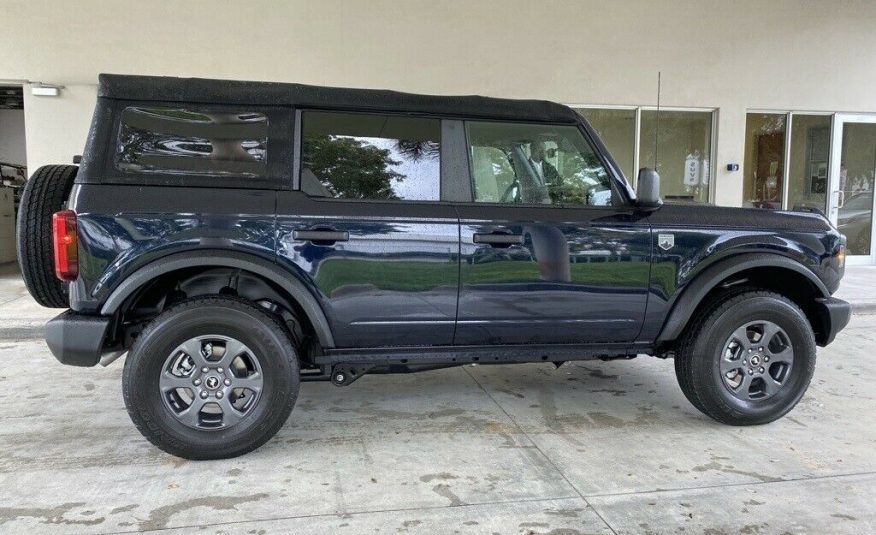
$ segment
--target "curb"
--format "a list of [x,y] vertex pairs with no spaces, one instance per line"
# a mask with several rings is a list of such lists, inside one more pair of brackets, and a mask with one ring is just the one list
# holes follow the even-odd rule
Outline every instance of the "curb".
[[851,302],[852,312],[853,315],[867,315],[876,314],[876,301],[865,301],[861,302]]

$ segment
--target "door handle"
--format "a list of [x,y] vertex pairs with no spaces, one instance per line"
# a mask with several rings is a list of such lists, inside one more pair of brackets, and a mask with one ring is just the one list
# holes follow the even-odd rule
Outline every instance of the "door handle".
[[293,239],[297,241],[309,241],[317,245],[332,245],[338,241],[349,241],[349,232],[345,231],[339,231],[329,228],[316,228],[307,230],[297,230],[293,231]]
[[494,247],[503,248],[509,247],[512,245],[522,245],[524,241],[523,235],[518,235],[507,233],[495,232],[493,233],[475,233],[473,236],[473,242],[480,244],[487,244]]

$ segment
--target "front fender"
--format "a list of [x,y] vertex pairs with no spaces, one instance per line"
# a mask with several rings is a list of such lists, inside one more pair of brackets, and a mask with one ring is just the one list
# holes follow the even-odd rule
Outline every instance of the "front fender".
[[682,332],[696,309],[709,292],[715,288],[720,282],[733,275],[754,268],[769,267],[789,270],[804,276],[817,289],[819,298],[826,298],[830,296],[828,289],[815,273],[798,262],[782,255],[767,253],[745,253],[724,258],[705,269],[689,282],[674,301],[671,310],[662,327],[657,338],[658,343],[676,339]]

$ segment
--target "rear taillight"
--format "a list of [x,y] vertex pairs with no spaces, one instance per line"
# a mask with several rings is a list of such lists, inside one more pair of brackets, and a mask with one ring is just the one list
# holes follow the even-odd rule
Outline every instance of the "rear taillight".
[[53,240],[55,271],[56,276],[63,281],[72,281],[78,277],[78,246],[76,213],[70,209],[53,213]]

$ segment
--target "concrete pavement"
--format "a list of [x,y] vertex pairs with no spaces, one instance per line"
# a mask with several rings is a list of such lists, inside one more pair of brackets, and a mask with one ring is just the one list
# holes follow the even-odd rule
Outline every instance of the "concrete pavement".
[[189,533],[201,527],[204,533],[494,533],[506,534],[649,533],[855,533],[876,533],[876,411],[876,316],[857,315],[832,346],[820,350],[814,383],[797,408],[782,420],[766,426],[739,428],[717,425],[690,406],[676,384],[671,362],[645,357],[626,362],[568,364],[557,370],[551,365],[477,366],[398,376],[367,376],[346,389],[315,383],[304,384],[292,417],[274,440],[250,455],[227,461],[189,462],[161,453],[139,435],[125,412],[121,394],[121,360],[108,368],[78,369],[58,365],[39,338],[42,322],[56,313],[33,304],[13,270],[0,275],[0,495],[0,533],[115,533],[134,532]]

